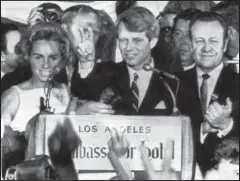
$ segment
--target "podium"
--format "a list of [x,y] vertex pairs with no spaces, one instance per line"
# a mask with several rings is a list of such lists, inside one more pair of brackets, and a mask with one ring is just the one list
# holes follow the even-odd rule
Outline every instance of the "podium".
[[107,115],[54,115],[42,114],[36,121],[30,141],[31,149],[28,150],[28,157],[44,154],[48,155],[47,141],[49,136],[54,130],[57,124],[58,123],[62,124],[66,118],[71,121],[74,130],[80,137],[82,141],[82,147],[77,148],[72,155],[75,166],[79,173],[110,172],[114,171],[112,166],[107,156],[108,150],[107,144],[111,136],[110,132],[110,128],[114,127],[119,131],[124,133],[130,145],[126,156],[132,171],[137,172],[144,170],[140,155],[139,148],[141,141],[145,141],[145,145],[147,146],[149,158],[153,166],[156,171],[161,171],[161,166],[164,155],[164,151],[167,139],[171,139],[173,144],[172,157],[172,168],[178,172],[182,180],[188,180],[192,179],[193,171],[193,144],[191,124],[189,118],[184,116],[172,117],[174,116],[129,116]]

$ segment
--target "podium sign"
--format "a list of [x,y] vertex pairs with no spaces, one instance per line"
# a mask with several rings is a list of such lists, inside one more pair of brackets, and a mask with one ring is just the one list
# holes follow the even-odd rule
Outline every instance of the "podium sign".
[[184,172],[184,170],[188,172],[192,170],[192,149],[190,125],[189,117],[153,116],[126,116],[104,115],[40,115],[36,129],[35,155],[44,154],[48,154],[48,149],[47,144],[48,138],[54,130],[58,122],[62,124],[65,119],[69,119],[73,126],[75,132],[78,134],[82,141],[82,146],[77,148],[72,155],[76,169],[79,170],[92,170],[111,171],[113,168],[107,156],[108,150],[108,146],[107,144],[111,136],[110,129],[114,127],[119,131],[124,133],[130,145],[126,156],[132,171],[139,171],[144,170],[140,154],[139,147],[143,140],[148,149],[148,154],[155,170],[161,170],[162,161],[164,157],[164,152],[166,145],[166,140],[171,139],[173,148],[171,151],[172,153],[172,168],[177,171]]

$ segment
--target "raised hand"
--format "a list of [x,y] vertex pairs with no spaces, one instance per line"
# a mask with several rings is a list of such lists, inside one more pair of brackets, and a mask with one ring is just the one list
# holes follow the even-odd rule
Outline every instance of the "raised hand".
[[165,143],[167,144],[164,153],[163,161],[162,166],[162,170],[163,171],[159,172],[154,171],[153,167],[149,159],[148,155],[148,151],[144,144],[144,141],[140,146],[140,150],[143,163],[145,169],[147,173],[149,181],[150,180],[178,180],[180,179],[176,172],[171,168],[172,160],[172,142],[173,141],[169,140]]
[[111,137],[108,143],[109,153],[108,152],[108,157],[110,161],[118,176],[119,180],[133,180],[134,178],[131,172],[131,170],[125,156],[128,150],[129,144],[127,140],[124,135],[119,133],[115,128],[112,128],[111,131]]
[[73,129],[71,123],[67,118],[62,125],[58,124],[55,129],[53,133],[49,136],[48,141],[49,154],[51,161],[53,165],[56,170],[56,172],[58,179],[68,180],[69,179],[78,179],[77,173],[74,167],[73,161],[72,158],[72,153],[80,144],[81,146],[81,140]]
[[80,28],[79,29],[79,33],[80,39],[79,39],[80,41],[77,48],[78,53],[81,55],[81,60],[79,61],[83,62],[90,61],[94,61],[95,57],[95,48],[94,44],[93,31],[91,27],[86,28],[88,29]]
[[121,134],[114,128],[112,129],[111,130],[111,138],[108,143],[109,151],[113,151],[116,155],[116,156],[120,158],[123,157],[124,157],[127,152],[129,145],[128,141],[127,140],[123,134],[121,132]]
[[43,11],[43,7],[35,7],[37,8],[33,8],[30,13],[28,18],[27,21],[30,26],[32,26],[36,24],[37,24],[37,23],[42,21],[43,22],[45,21],[45,17],[44,16],[41,12],[42,9]]
[[229,125],[231,120],[230,115],[232,111],[232,103],[229,97],[228,99],[227,97],[226,101],[226,105],[220,105],[217,101],[213,102],[214,103],[210,105],[206,112],[205,118],[209,123],[211,125],[215,128],[222,130],[226,129]]

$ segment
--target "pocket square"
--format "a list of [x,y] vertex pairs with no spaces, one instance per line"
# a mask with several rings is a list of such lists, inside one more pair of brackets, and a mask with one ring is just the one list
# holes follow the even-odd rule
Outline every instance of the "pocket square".
[[166,105],[164,101],[160,101],[156,106],[154,109],[166,109]]

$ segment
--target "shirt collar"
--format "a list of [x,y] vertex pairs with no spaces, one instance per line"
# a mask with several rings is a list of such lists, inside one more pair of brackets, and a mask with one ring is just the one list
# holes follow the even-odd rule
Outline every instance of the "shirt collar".
[[[143,69],[141,69],[137,71],[127,65],[128,70],[130,77],[134,75],[135,72],[139,74],[139,73],[146,72],[148,72]],[[152,57],[151,60],[150,66],[153,67],[154,67],[154,62]],[[149,72],[151,72],[150,70]]]
[[185,66],[183,67],[184,71],[186,71],[193,68],[195,65],[195,63],[191,64],[193,65]]
[[[222,62],[221,64],[220,64],[214,69],[212,71],[208,73],[212,79],[217,80],[218,77],[220,73],[224,66]],[[196,69],[198,77],[201,78],[202,78],[202,75],[206,73],[204,72],[198,67]]]

